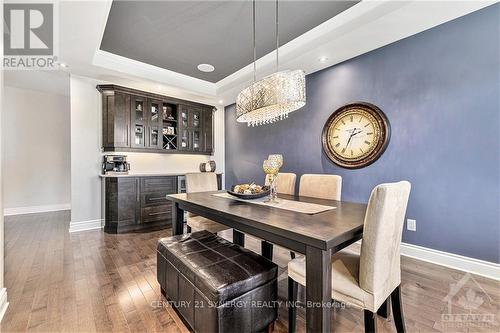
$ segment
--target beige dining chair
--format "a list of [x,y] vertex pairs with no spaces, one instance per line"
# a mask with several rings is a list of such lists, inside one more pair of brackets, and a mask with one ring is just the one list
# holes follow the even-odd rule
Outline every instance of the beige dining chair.
[[[404,222],[411,186],[406,180],[396,183],[381,184],[375,187],[370,196],[365,216],[362,242],[360,254],[347,251],[341,251],[332,256],[332,299],[363,310],[364,314],[365,332],[376,332],[376,316],[377,312],[387,318],[388,314],[387,306],[391,297],[394,320],[397,332],[404,332],[405,329],[401,299],[401,290],[400,247]],[[305,286],[306,280],[305,258],[301,257],[288,262],[288,295],[290,304],[295,304],[298,284]],[[293,332],[295,328],[296,307],[289,306],[289,332]]]
[[[341,201],[342,177],[338,175],[320,174],[303,174],[300,179],[299,190],[299,196],[303,196],[316,198],[323,199],[334,200]],[[290,250],[290,255],[293,260],[296,257],[294,252]]]
[[299,192],[299,196],[313,197],[315,198],[341,201],[342,177],[338,175],[320,174],[303,174],[300,179]]
[[[192,193],[210,191],[216,191],[218,190],[216,173],[211,172],[207,172],[203,173],[186,173],[186,193]],[[187,218],[188,232],[195,231],[206,230],[210,232],[215,233],[228,229],[228,227],[201,216],[200,216],[187,212]]]
[[[295,195],[296,175],[295,173],[278,173],[277,184],[276,183],[277,191],[278,193],[290,195]],[[270,176],[271,175],[266,175],[265,181],[265,185],[269,186],[270,182],[269,180]]]

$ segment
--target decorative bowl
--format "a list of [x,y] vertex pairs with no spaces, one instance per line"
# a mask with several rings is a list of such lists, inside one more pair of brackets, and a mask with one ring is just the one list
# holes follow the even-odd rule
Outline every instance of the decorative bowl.
[[246,194],[235,192],[234,191],[234,187],[237,185],[233,185],[230,190],[226,191],[230,194],[236,197],[247,200],[256,199],[264,197],[269,195],[270,191],[269,187],[267,186],[263,186],[262,189],[263,191],[259,193],[253,194]]

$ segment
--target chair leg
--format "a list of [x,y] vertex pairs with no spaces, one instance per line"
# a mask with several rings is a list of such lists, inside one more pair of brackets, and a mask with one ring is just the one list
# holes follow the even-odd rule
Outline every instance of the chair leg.
[[291,251],[290,252],[290,256],[292,260],[295,259],[296,255],[295,252]]
[[288,277],[288,332],[293,333],[291,332],[295,332],[296,324],[296,307],[298,287],[298,283],[295,281],[290,277]]
[[389,296],[380,307],[377,312],[377,316],[378,315],[386,319],[389,317],[390,311],[390,296]]
[[263,240],[261,242],[261,250],[262,256],[271,261],[273,260],[273,244]]
[[377,315],[368,310],[364,310],[364,319],[365,329],[365,333],[376,333],[377,329]]
[[399,285],[391,294],[392,311],[397,332],[400,333],[404,333],[405,331],[405,327],[403,309],[401,297],[401,285]]

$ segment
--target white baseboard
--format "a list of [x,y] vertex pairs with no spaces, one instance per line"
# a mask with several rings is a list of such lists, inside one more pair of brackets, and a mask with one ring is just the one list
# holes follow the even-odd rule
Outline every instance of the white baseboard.
[[9,208],[5,208],[4,211],[4,216],[18,215],[23,214],[27,214],[47,212],[67,210],[71,210],[71,206],[68,202],[68,204],[45,205],[37,206],[19,207]]
[[432,249],[405,243],[401,243],[401,255],[432,263],[451,268],[463,271],[493,279],[500,280],[500,264],[485,261],[450,253]]
[[97,219],[95,220],[83,221],[75,222],[71,221],[70,224],[69,229],[69,233],[89,230],[100,229],[103,227],[103,222],[105,222],[101,219]]
[[6,288],[2,288],[1,290],[0,288],[0,322],[1,322],[9,304],[7,301],[7,293]]
[[[423,261],[450,268],[466,272],[500,281],[500,264],[490,262],[468,257],[446,252],[415,245],[401,242],[400,255]],[[361,245],[361,240],[356,242],[359,245]]]

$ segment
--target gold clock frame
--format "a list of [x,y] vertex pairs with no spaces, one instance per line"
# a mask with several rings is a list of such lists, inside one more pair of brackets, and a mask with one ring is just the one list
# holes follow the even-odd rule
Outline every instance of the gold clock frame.
[[[323,128],[321,140],[322,140],[323,151],[330,160],[337,165],[349,169],[357,169],[365,167],[375,162],[385,151],[390,140],[391,132],[390,124],[386,115],[381,109],[371,103],[363,102],[355,102],[342,106],[330,115]],[[374,149],[366,156],[358,160],[348,160],[339,155],[328,146],[328,131],[332,124],[339,118],[343,117],[344,114],[351,111],[360,109],[368,113],[373,117],[374,117],[380,128],[380,135],[377,143]]]

